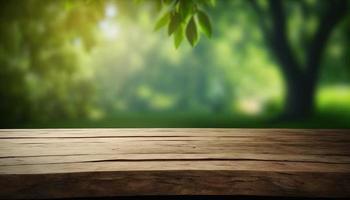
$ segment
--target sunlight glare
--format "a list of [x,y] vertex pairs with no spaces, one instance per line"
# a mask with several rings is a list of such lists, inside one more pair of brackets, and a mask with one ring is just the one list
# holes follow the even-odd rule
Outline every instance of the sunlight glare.
[[99,26],[102,31],[104,36],[108,39],[114,39],[118,36],[119,30],[119,28],[116,23],[114,23],[109,20],[104,20],[99,23]]
[[116,36],[117,38],[119,32],[119,28],[116,22],[115,23],[115,18],[117,14],[117,9],[115,6],[115,5],[110,4],[106,6],[105,11],[105,19],[100,22],[99,25],[99,26],[102,31],[105,38],[110,39],[116,39]]
[[108,18],[114,18],[117,14],[117,10],[115,6],[113,5],[107,5],[105,9],[105,16]]

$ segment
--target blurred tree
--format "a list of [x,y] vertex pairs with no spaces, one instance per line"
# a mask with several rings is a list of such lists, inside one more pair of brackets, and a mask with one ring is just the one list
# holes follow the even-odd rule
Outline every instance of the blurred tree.
[[82,0],[74,1],[59,1],[51,0],[47,1],[33,0],[22,1],[18,0],[0,2],[0,63],[1,67],[0,76],[0,111],[1,115],[0,124],[6,126],[10,126],[14,124],[22,124],[34,119],[49,119],[66,118],[85,115],[90,103],[88,98],[92,93],[92,87],[84,76],[80,67],[79,54],[81,48],[90,49],[94,42],[94,27],[99,19],[103,16],[103,5],[99,5],[95,2],[88,3]]
[[[248,3],[255,12],[261,30],[267,45],[278,62],[286,84],[286,91],[285,104],[283,116],[287,118],[302,118],[308,116],[313,112],[315,93],[318,80],[322,57],[331,34],[339,23],[346,18],[348,11],[348,0],[304,1],[276,0],[250,0],[244,2]],[[169,36],[174,35],[174,43],[177,48],[180,44],[183,37],[186,37],[190,44],[193,46],[198,42],[200,30],[209,37],[211,36],[211,27],[209,18],[203,8],[209,5],[215,5],[215,1],[211,0],[195,1],[197,0],[163,0],[157,1],[158,7],[163,7],[164,12],[156,24],[156,30],[167,25]],[[292,11],[295,7],[299,7],[301,11],[303,20],[300,26],[289,26],[294,18],[290,17],[296,13]],[[298,34],[297,41],[290,36],[294,32]]]
[[[350,16],[348,10],[348,0],[321,1],[311,0],[234,0],[230,1],[200,0],[167,0],[147,1],[139,6],[134,1],[118,0],[13,0],[0,2],[0,67],[0,126],[13,126],[30,124],[39,121],[53,122],[70,120],[74,118],[90,117],[96,119],[130,112],[169,112],[172,116],[175,112],[202,113],[243,113],[240,107],[241,102],[246,102],[245,108],[253,109],[252,113],[264,115],[269,104],[274,112],[279,112],[282,89],[280,74],[276,67],[282,72],[286,89],[284,117],[303,117],[312,113],[315,91],[318,83],[327,84],[337,81],[349,82],[349,56]],[[155,7],[160,13],[160,18],[155,24],[157,30],[165,26],[167,35],[171,36],[177,49],[186,39],[192,47],[197,44],[202,33],[209,37],[213,35],[209,15],[215,23],[215,39],[203,41],[194,48],[186,47],[178,51],[171,47],[171,43],[164,43],[164,37],[151,32]],[[211,9],[214,5],[218,9]]]

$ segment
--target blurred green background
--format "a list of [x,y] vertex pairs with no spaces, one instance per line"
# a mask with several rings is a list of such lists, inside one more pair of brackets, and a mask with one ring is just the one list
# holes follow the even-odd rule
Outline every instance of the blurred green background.
[[[217,0],[215,7],[202,7],[210,15],[214,35],[209,39],[203,36],[194,48],[184,42],[177,50],[174,46],[172,38],[167,35],[167,30],[154,31],[154,26],[160,14],[152,0],[141,2],[129,1],[73,0],[12,0],[1,1],[0,14],[0,128],[88,127],[268,127],[317,128],[350,128],[350,16],[348,6],[346,13],[331,31],[320,60],[320,67],[313,95],[312,112],[298,117],[287,117],[283,115],[290,90],[286,85],[286,78],[281,70],[281,65],[266,44],[266,38],[261,31],[259,17],[246,0]],[[293,1],[283,0],[286,13],[286,32],[290,46],[298,62],[303,63],[306,41],[312,41],[315,30],[324,25],[318,18],[331,1]],[[265,1],[259,1],[263,8]]]

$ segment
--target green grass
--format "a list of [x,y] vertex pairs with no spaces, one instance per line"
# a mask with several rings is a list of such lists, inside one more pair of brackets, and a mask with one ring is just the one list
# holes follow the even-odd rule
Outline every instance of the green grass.
[[345,116],[337,114],[320,114],[310,118],[310,119],[299,121],[290,121],[284,122],[273,120],[264,117],[256,118],[239,115],[228,115],[190,114],[170,114],[150,113],[138,114],[136,113],[132,114],[128,114],[110,117],[102,120],[90,120],[86,119],[78,120],[60,121],[37,123],[22,126],[19,128],[163,128],[167,127],[172,128],[192,128],[190,127],[213,128],[350,128],[350,115]]
[[317,109],[319,113],[324,114],[337,114],[341,115],[348,116],[350,115],[350,86],[338,86],[336,87],[323,87],[318,93],[316,99],[317,97]]
[[314,116],[308,119],[299,121],[283,121],[275,120],[273,115],[255,117],[232,113],[228,114],[202,113],[197,112],[177,113],[117,113],[111,116],[98,120],[80,119],[43,122],[32,123],[24,125],[16,126],[16,128],[158,128],[163,128],[167,127],[172,128],[186,127],[217,128],[350,128],[350,87],[326,87],[319,91],[317,95],[317,111]]

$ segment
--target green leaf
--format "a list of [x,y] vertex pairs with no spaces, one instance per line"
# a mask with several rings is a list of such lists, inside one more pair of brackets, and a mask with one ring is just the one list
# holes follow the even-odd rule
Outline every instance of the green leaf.
[[179,13],[180,13],[182,18],[185,19],[190,15],[193,9],[193,2],[190,0],[180,0],[179,3],[179,9],[178,7]]
[[176,32],[175,31],[174,38],[174,44],[176,49],[180,46],[183,40],[183,35],[184,37],[183,30],[183,26],[180,25]]
[[198,38],[198,34],[197,27],[194,17],[192,16],[188,24],[187,23],[186,31],[186,35],[187,39],[192,46],[195,46],[196,42],[197,44]]
[[181,18],[179,14],[177,13],[176,13],[172,15],[170,21],[168,28],[168,32],[169,36],[173,34],[178,28],[181,23]]
[[198,22],[200,26],[203,31],[207,36],[208,37],[210,38],[212,34],[212,29],[209,17],[208,16],[206,13],[200,10],[198,10],[197,13]]
[[154,29],[156,31],[163,27],[164,26],[169,22],[170,15],[168,12],[164,14],[157,22]]

